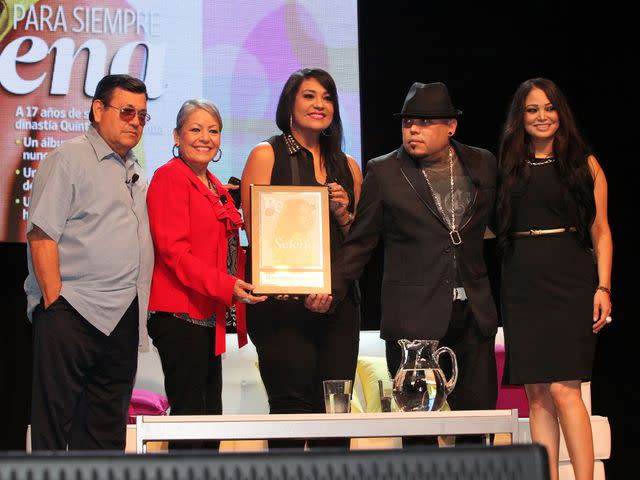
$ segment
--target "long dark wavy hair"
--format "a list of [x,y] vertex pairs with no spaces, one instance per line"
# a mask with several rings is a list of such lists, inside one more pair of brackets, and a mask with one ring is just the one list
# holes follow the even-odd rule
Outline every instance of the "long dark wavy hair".
[[351,178],[351,174],[342,149],[343,141],[343,128],[341,120],[337,90],[335,82],[329,73],[319,68],[305,68],[296,71],[291,75],[285,84],[280,96],[276,112],[276,123],[281,132],[290,132],[290,125],[296,96],[302,82],[307,79],[312,78],[319,82],[329,94],[332,100],[334,110],[332,123],[320,136],[321,155],[323,156],[327,173],[327,181],[331,181],[335,178],[341,180]]
[[553,149],[556,159],[555,166],[565,190],[564,195],[565,206],[572,215],[578,235],[582,243],[586,246],[590,245],[590,228],[595,217],[594,181],[587,160],[591,152],[580,133],[566,98],[555,83],[545,78],[536,78],[524,81],[517,89],[513,97],[502,133],[499,151],[499,183],[496,206],[498,246],[502,254],[507,254],[511,247],[512,194],[527,184],[530,172],[530,167],[526,160],[535,156],[530,137],[525,131],[524,122],[526,97],[532,89],[537,88],[543,91],[558,113],[559,125],[554,137]]

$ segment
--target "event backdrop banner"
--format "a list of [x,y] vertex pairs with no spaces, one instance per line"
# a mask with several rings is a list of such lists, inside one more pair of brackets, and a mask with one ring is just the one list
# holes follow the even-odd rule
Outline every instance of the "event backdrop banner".
[[60,0],[0,0],[0,241],[24,242],[32,182],[40,162],[61,143],[86,132],[91,98],[100,79],[108,73],[127,73],[145,80],[149,96],[148,110],[152,118],[145,128],[142,140],[135,151],[150,180],[156,169],[170,158],[176,114],[182,102],[190,98],[205,98],[217,105],[223,117],[222,158],[211,170],[224,182],[232,175],[239,177],[251,147],[277,132],[274,119],[279,94],[288,76],[297,69],[314,66],[330,71],[337,83],[345,134],[344,150],[356,158],[360,158],[360,124],[357,13],[357,0],[250,0],[186,0],[175,2],[160,0]]

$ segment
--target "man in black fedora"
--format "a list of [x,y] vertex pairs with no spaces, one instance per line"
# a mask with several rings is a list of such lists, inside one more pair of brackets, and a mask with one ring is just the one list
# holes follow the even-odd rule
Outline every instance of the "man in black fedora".
[[339,299],[348,283],[359,278],[380,238],[384,241],[384,269],[381,297],[382,306],[381,337],[385,340],[389,371],[394,376],[400,363],[399,339],[433,339],[453,349],[457,357],[459,372],[457,386],[448,399],[452,409],[494,409],[496,404],[497,386],[494,341],[497,325],[497,316],[483,255],[483,238],[487,224],[493,213],[496,188],[496,159],[489,151],[461,144],[453,139],[461,112],[453,107],[447,88],[443,83],[414,83],[408,93],[401,112],[395,115],[402,120],[403,146],[387,154],[369,161],[355,218],[342,249],[341,270],[335,274],[335,296]]

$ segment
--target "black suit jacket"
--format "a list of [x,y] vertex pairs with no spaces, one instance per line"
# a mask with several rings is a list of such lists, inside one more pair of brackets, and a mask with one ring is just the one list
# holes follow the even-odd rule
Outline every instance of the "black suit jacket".
[[382,305],[381,336],[385,339],[441,339],[447,331],[452,309],[452,293],[455,275],[452,256],[456,248],[461,277],[473,314],[482,333],[487,336],[494,335],[497,328],[497,314],[491,291],[483,254],[483,238],[487,224],[494,212],[497,164],[495,157],[486,150],[452,142],[457,155],[473,182],[472,201],[463,217],[459,230],[463,242],[458,246],[453,245],[448,229],[439,212],[417,162],[408,155],[403,148],[369,161],[355,220],[342,248],[340,265],[334,276],[337,298],[343,296],[347,283],[359,278],[381,236],[384,243],[384,271],[382,285]]

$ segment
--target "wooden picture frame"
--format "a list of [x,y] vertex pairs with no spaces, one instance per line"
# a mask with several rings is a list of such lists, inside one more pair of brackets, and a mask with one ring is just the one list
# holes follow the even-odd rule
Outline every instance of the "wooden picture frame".
[[276,294],[299,295],[318,293],[331,294],[331,273],[329,205],[328,190],[325,186],[297,186],[251,185],[251,236],[252,274],[251,283],[255,286],[254,294]]

